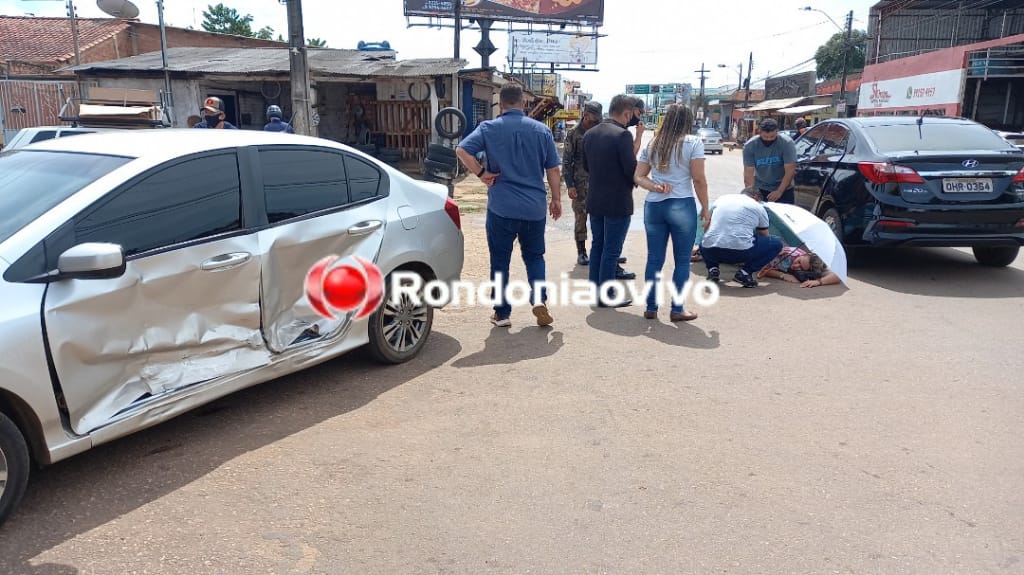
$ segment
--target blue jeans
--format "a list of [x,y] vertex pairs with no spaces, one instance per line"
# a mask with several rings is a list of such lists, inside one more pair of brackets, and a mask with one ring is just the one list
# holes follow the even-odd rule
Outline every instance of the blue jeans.
[[605,283],[615,279],[618,262],[629,227],[631,216],[601,216],[590,214],[590,221],[592,237],[592,244],[590,256],[589,281],[599,288]]
[[759,271],[781,252],[783,244],[780,238],[772,236],[755,235],[754,240],[754,246],[745,250],[741,250],[701,246],[700,251],[707,268],[719,267],[720,263],[743,264],[741,269],[753,275]]
[[[509,270],[514,242],[518,238],[523,261],[531,288],[535,289],[536,282],[545,281],[546,273],[544,256],[545,250],[545,232],[546,218],[537,221],[505,218],[488,211],[486,217],[486,233],[490,256],[491,280],[496,282],[498,293],[491,292],[497,303],[494,308],[498,320],[508,318],[511,313],[511,307],[505,299],[509,276]],[[539,301],[546,302],[547,296],[545,290],[541,289]],[[531,301],[536,301],[532,290]],[[501,279],[496,281],[500,273]]]
[[[647,311],[657,311],[657,295],[656,274],[662,271],[666,259],[668,242],[671,237],[674,266],[672,278],[676,291],[681,294],[684,286],[690,275],[690,258],[695,239],[697,224],[696,201],[692,198],[672,198],[655,202],[645,201],[644,217],[647,240],[648,254],[644,277],[647,284],[653,286],[647,297]],[[672,313],[681,313],[683,309],[682,302],[673,302],[671,306]]]

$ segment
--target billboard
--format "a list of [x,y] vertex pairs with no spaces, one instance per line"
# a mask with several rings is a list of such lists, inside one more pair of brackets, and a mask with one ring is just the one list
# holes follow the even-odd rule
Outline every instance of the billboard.
[[549,34],[544,33],[512,32],[509,36],[509,52],[516,62],[526,61],[533,63],[541,63],[583,65],[597,65],[597,41],[594,37],[583,35]]
[[[599,25],[603,24],[604,0],[462,0],[461,18],[481,18],[506,21],[563,24],[570,23],[589,25]],[[454,17],[454,0],[405,0],[405,16]]]
[[765,83],[765,99],[768,100],[815,96],[816,92],[817,74],[813,71],[803,73],[767,79]]

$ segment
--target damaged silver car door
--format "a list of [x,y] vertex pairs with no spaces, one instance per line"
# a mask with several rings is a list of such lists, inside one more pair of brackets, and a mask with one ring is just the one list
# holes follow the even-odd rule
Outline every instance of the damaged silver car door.
[[77,215],[72,223],[75,245],[119,244],[127,258],[123,275],[109,279],[59,279],[49,284],[43,309],[46,333],[74,431],[86,434],[144,406],[149,401],[193,385],[267,364],[270,357],[261,337],[259,308],[260,266],[255,233],[246,233],[241,214],[241,190],[236,154],[220,152],[174,162],[154,169],[116,189]]
[[387,216],[387,178],[384,172],[368,161],[335,149],[292,146],[262,147],[258,153],[269,227],[258,234],[262,263],[262,322],[266,343],[272,352],[281,352],[292,346],[335,335],[345,328],[350,315],[339,314],[332,321],[316,312],[305,295],[305,278],[313,265],[327,256],[349,257],[358,255],[370,261],[375,261],[384,236]]

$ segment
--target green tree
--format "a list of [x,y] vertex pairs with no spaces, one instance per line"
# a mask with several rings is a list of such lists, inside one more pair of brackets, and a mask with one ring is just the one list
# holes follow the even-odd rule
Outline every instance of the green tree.
[[327,43],[325,40],[317,38],[312,38],[308,40],[307,45],[308,47],[325,48],[327,47]]
[[825,44],[819,47],[815,54],[817,76],[821,80],[831,80],[842,77],[844,52],[846,53],[847,73],[852,74],[862,71],[865,65],[867,32],[861,30],[852,30],[848,49],[844,47],[844,35],[839,33],[834,34]]
[[253,16],[248,14],[242,17],[235,9],[227,7],[222,2],[214,6],[208,4],[208,9],[203,11],[202,29],[210,32],[250,37],[256,36],[251,27]]
[[255,33],[255,37],[259,39],[268,40],[272,40],[274,32],[272,28],[268,26],[261,28],[261,29]]

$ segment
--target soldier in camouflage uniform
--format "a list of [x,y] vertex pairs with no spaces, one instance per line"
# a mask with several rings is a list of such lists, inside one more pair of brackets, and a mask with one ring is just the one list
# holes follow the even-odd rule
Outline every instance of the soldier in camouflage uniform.
[[562,172],[568,189],[568,195],[572,202],[572,207],[575,218],[575,236],[578,254],[578,265],[589,265],[588,253],[585,246],[587,238],[587,195],[589,187],[589,176],[583,167],[583,138],[585,131],[603,121],[602,106],[598,101],[588,101],[583,108],[583,115],[579,124],[568,133],[564,143]]

